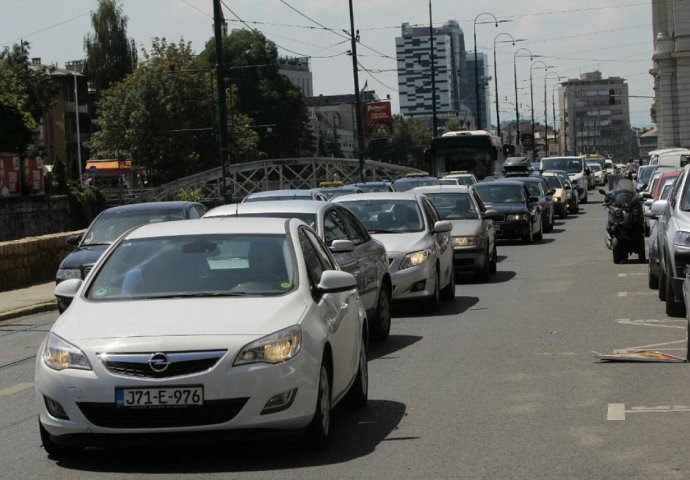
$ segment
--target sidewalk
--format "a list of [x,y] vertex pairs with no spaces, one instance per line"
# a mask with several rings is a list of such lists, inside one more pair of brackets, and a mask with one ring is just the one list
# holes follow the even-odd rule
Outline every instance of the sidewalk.
[[55,282],[51,281],[42,284],[38,284],[13,290],[5,291],[0,291],[0,321],[11,319],[22,316],[45,311],[58,309],[53,293],[55,286]]

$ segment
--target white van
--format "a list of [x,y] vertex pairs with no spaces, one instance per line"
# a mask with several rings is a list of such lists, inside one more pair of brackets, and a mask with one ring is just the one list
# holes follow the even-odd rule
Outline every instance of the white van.
[[655,150],[649,152],[649,161],[648,165],[657,165],[659,160],[660,156],[679,151],[686,153],[688,149],[677,147],[672,148],[668,148]]
[[580,203],[587,203],[588,199],[588,177],[591,173],[584,159],[578,156],[564,156],[562,157],[546,157],[541,160],[541,170],[558,170],[565,171],[574,187],[577,189]]
[[673,167],[679,170],[687,164],[690,163],[690,149],[679,148],[658,154],[656,160],[656,165]]

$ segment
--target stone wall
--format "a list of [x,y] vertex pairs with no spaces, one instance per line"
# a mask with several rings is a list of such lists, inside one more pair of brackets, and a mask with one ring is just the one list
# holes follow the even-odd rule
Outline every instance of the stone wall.
[[45,235],[4,242],[0,242],[0,291],[12,289],[29,284],[54,280],[57,269],[61,260],[75,248],[65,243],[68,236],[82,234],[84,230],[76,231]]
[[70,231],[70,210],[68,197],[64,195],[59,196],[47,196],[0,198],[0,241],[6,241],[35,236]]

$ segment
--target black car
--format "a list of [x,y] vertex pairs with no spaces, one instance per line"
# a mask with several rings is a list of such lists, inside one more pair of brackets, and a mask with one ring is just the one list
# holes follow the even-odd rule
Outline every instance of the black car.
[[364,193],[371,192],[390,192],[394,191],[392,184],[388,181],[368,181],[366,182],[354,183],[350,185],[360,188]]
[[525,243],[531,243],[536,239],[540,240],[543,235],[542,217],[538,203],[539,199],[531,194],[525,183],[508,180],[497,180],[499,181],[481,182],[473,186],[487,209],[497,210],[503,216],[493,221],[496,239],[519,238]]
[[203,204],[195,202],[181,201],[168,201],[164,202],[154,202],[126,205],[110,208],[103,211],[94,219],[86,232],[80,236],[72,236],[67,239],[68,244],[76,246],[75,250],[62,260],[56,275],[56,284],[68,279],[75,278],[83,279],[103,253],[121,234],[132,228],[143,224],[175,220],[179,220],[200,218],[207,210]]
[[555,217],[554,208],[552,197],[556,190],[549,187],[545,179],[538,174],[525,177],[514,177],[506,178],[506,180],[524,183],[530,191],[530,195],[538,198],[538,205],[542,216],[543,232],[549,232],[553,230]]

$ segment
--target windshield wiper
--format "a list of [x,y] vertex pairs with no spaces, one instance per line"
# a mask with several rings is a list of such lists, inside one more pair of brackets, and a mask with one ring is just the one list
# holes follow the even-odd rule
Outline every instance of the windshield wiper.
[[134,296],[130,298],[134,299],[162,299],[183,298],[206,297],[226,297],[243,296],[247,294],[247,292],[195,292],[191,293],[176,293],[156,295],[138,296]]
[[397,231],[381,229],[369,229],[368,232],[372,234],[381,233],[400,233]]

